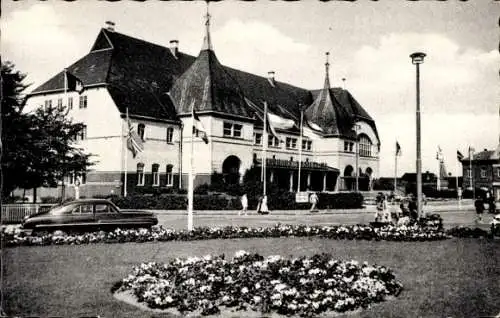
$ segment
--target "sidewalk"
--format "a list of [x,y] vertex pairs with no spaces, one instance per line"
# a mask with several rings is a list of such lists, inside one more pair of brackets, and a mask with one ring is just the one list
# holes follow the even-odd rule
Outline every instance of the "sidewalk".
[[[318,210],[320,212],[312,213],[308,210],[271,210],[269,214],[278,215],[322,215],[326,214],[330,215],[351,214],[375,213],[376,209],[375,205],[368,205],[360,209],[328,209]],[[426,212],[438,213],[457,212],[469,212],[474,210],[472,202],[463,202],[459,207],[456,201],[454,202],[441,202],[437,205],[430,203],[423,206],[423,211]],[[238,215],[239,210],[196,210],[192,212],[197,215]],[[153,212],[159,214],[182,215],[186,215],[186,210],[150,210]],[[395,206],[389,206],[389,209],[396,209],[399,211],[399,205]],[[248,210],[247,214],[255,214],[255,210]]]

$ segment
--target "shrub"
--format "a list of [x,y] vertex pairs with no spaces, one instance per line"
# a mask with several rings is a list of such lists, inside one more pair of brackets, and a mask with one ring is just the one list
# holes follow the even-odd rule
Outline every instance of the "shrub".
[[41,203],[45,203],[49,204],[56,203],[60,203],[61,199],[58,197],[48,196],[46,197],[41,197]]

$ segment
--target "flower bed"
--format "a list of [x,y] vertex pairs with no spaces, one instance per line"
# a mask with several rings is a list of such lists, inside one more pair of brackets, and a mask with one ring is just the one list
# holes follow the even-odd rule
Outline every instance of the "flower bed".
[[89,244],[96,243],[110,243],[168,241],[178,240],[183,241],[217,239],[252,238],[281,237],[319,237],[331,239],[368,240],[411,241],[427,241],[447,239],[448,235],[444,232],[431,227],[423,227],[418,225],[408,226],[398,226],[388,225],[378,228],[367,225],[294,225],[276,224],[275,226],[254,228],[233,226],[219,227],[196,227],[193,231],[168,229],[161,226],[157,226],[150,229],[124,230],[118,229],[108,232],[104,231],[75,234],[70,234],[59,231],[37,235],[27,235],[17,230],[3,230],[2,237],[6,246],[33,245]]
[[270,256],[266,258],[239,250],[231,260],[225,260],[224,256],[207,256],[200,258],[176,259],[167,264],[144,263],[134,269],[133,273],[123,280],[113,288],[113,292],[128,292],[133,294],[138,302],[147,304],[148,308],[163,309],[175,309],[182,313],[197,312],[203,315],[216,314],[223,310],[249,310],[264,313],[275,312],[283,315],[306,316],[314,316],[321,313],[334,311],[343,312],[368,307],[371,303],[383,301],[387,296],[398,296],[403,286],[397,281],[391,270],[383,266],[371,266],[366,263],[360,264],[355,261],[339,261],[326,254],[319,254],[309,257],[289,259],[278,256]]

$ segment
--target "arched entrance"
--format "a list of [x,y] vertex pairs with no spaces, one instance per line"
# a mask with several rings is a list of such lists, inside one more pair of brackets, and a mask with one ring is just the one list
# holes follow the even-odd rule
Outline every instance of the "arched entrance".
[[347,190],[353,190],[354,188],[354,180],[353,175],[354,169],[351,165],[347,165],[344,170],[344,180],[345,186]]
[[232,155],[227,157],[224,161],[222,165],[222,171],[224,180],[226,184],[238,184],[240,180],[240,170],[241,160],[236,156]]

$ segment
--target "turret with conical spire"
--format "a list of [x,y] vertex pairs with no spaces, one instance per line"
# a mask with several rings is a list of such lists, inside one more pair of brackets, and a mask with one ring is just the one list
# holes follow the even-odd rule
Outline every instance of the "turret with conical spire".
[[210,33],[210,16],[207,3],[207,11],[205,18],[206,33],[205,33],[203,45],[197,58],[194,62],[175,82],[171,89],[170,94],[176,108],[178,114],[190,114],[192,105],[197,112],[214,112],[241,116],[251,118],[252,116],[247,109],[244,97],[243,92],[238,83],[226,70],[219,62],[212,47]]
[[207,1],[206,13],[205,18],[206,18],[205,22],[205,26],[206,30],[205,31],[205,35],[203,43],[201,51],[202,50],[213,50],[210,34],[210,17],[211,17],[209,13],[209,2]]
[[330,65],[329,60],[329,52],[326,52],[325,73],[325,77],[324,86],[315,100],[305,111],[306,117],[311,121],[319,125],[326,134],[333,135],[349,134],[349,127],[352,123],[351,116],[345,112],[343,108],[334,97],[331,91],[329,75],[329,69]]

